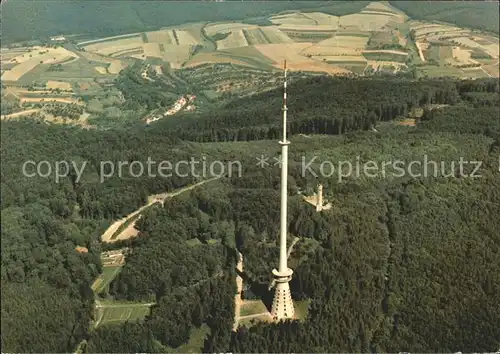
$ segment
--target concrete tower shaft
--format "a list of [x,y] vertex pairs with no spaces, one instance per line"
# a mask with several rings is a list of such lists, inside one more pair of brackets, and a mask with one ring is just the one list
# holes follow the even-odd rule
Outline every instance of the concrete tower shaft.
[[287,77],[286,60],[284,66],[284,89],[283,112],[283,136],[280,142],[281,148],[281,185],[280,220],[280,253],[278,270],[273,269],[273,275],[276,283],[276,287],[271,314],[275,320],[281,320],[294,317],[294,308],[288,283],[291,279],[293,272],[287,265],[287,188],[288,166],[288,146],[290,143],[287,139],[287,96],[286,92],[287,82]]

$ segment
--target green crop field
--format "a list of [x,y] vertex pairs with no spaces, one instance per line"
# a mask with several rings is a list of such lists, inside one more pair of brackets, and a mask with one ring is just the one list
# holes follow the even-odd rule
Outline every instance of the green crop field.
[[357,63],[351,64],[341,64],[339,65],[349,70],[358,75],[362,75],[364,72],[366,67],[366,63]]
[[92,290],[94,290],[94,292],[98,294],[105,290],[114,278],[118,275],[121,270],[122,266],[117,266],[115,267],[105,267],[103,268],[103,272],[95,281],[92,286]]
[[102,311],[102,316],[99,325],[102,325],[116,323],[130,322],[143,320],[150,312],[150,307],[138,304],[131,304],[130,306],[126,306],[106,307],[98,309],[98,311]]
[[367,60],[382,61],[388,61],[401,63],[405,63],[408,57],[409,56],[403,55],[401,55],[390,53],[381,52],[377,53],[373,52],[371,53],[363,53],[363,55]]
[[252,47],[241,47],[237,48],[234,48],[223,50],[216,52],[223,54],[220,56],[229,57],[241,61],[258,68],[265,70],[272,70],[276,69],[272,66],[273,62],[268,58],[261,53],[256,49]]
[[445,76],[460,77],[464,76],[464,72],[461,69],[453,67],[434,66],[428,65],[430,66],[423,66],[417,68],[418,77],[422,77],[426,76],[431,77],[443,77]]
[[21,77],[17,82],[21,84],[31,84],[34,82],[50,80],[58,80],[67,81],[68,79],[99,78],[114,77],[114,75],[103,75],[98,73],[93,66],[83,59],[80,59],[62,66],[62,71],[49,71],[50,65],[41,64]]

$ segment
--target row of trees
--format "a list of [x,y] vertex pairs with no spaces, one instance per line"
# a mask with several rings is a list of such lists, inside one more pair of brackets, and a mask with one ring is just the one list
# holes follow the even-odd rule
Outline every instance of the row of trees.
[[[397,79],[377,78],[361,80],[350,78],[328,78],[320,76],[298,81],[289,85],[288,115],[290,119],[290,134],[341,134],[351,131],[368,130],[378,122],[391,120],[399,116],[405,116],[410,109],[427,104],[456,104],[460,99],[459,91],[462,83],[446,80],[404,81]],[[282,93],[280,89],[231,101],[219,109],[205,114],[201,117],[181,115],[161,124],[163,129],[168,130],[170,135],[197,142],[279,139],[282,101]],[[493,86],[495,81],[491,80],[475,84]],[[263,111],[262,106],[270,108]],[[362,91],[363,98],[359,99]]]

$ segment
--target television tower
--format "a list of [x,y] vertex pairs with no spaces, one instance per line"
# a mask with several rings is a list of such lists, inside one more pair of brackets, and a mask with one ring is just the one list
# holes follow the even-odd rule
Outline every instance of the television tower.
[[281,146],[281,189],[280,224],[280,248],[279,265],[278,269],[273,269],[274,281],[276,285],[271,314],[273,318],[278,321],[286,319],[290,319],[294,317],[294,308],[289,285],[293,272],[287,265],[287,202],[288,146],[290,143],[287,139],[287,96],[286,92],[287,82],[287,76],[286,59],[284,65],[284,86],[283,109],[283,134],[282,141],[278,142]]

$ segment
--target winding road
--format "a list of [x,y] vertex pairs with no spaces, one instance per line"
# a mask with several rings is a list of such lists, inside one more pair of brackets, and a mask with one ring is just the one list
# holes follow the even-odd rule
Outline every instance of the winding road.
[[[152,195],[148,197],[148,203],[121,219],[116,221],[102,234],[101,239],[102,242],[111,243],[124,239],[119,237],[128,229],[124,230],[117,236],[111,241],[111,237],[116,233],[118,229],[130,219],[134,217],[142,212],[147,208],[152,205],[158,202],[163,204],[166,199],[174,197],[180,194],[193,189],[211,181],[221,178],[219,177],[214,177],[183,188],[177,190],[173,192],[169,192],[158,194]],[[133,223],[131,226],[133,227]]]

